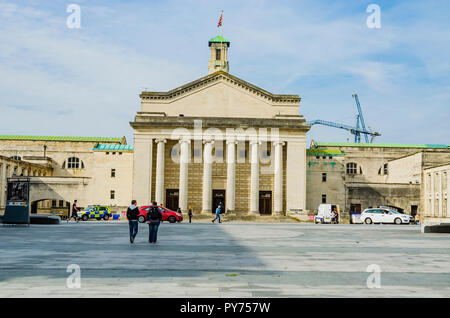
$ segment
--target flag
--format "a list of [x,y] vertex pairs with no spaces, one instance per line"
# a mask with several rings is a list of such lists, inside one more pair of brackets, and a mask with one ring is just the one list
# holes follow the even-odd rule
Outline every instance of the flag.
[[222,13],[219,20],[218,25],[218,27],[222,26],[223,13]]

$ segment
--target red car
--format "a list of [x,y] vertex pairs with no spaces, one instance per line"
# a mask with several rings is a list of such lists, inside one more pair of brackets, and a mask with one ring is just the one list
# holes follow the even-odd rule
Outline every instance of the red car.
[[[178,212],[170,210],[162,206],[158,206],[162,212],[163,216],[162,222],[163,221],[167,221],[171,223],[180,222],[183,220],[182,214]],[[138,221],[143,224],[146,220],[147,214],[151,206],[141,206],[139,210]]]

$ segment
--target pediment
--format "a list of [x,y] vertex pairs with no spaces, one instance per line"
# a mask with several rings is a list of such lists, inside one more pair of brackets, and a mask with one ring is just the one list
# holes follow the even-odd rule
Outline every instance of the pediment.
[[166,92],[159,92],[143,91],[140,96],[142,99],[153,100],[162,100],[173,99],[190,93],[196,90],[212,84],[218,81],[225,81],[238,87],[241,87],[250,93],[266,99],[271,102],[299,103],[301,99],[298,95],[273,94],[265,90],[228,73],[223,71],[219,71],[179,87]]
[[167,92],[142,92],[140,96],[142,103],[142,111],[157,112],[162,112],[168,115],[177,116],[180,114],[187,116],[206,116],[229,117],[239,115],[239,116],[262,117],[273,117],[279,114],[298,114],[298,109],[300,98],[298,95],[283,95],[273,94],[223,71],[219,71],[169,91]]

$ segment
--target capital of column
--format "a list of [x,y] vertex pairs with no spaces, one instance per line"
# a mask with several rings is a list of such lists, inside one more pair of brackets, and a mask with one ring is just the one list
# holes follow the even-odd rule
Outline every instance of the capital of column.
[[159,142],[167,143],[167,139],[163,138],[158,138],[160,139],[155,139],[155,143],[161,143]]
[[262,145],[262,142],[258,140],[249,140],[249,144],[252,145],[256,145],[254,144],[261,145]]
[[277,140],[278,141],[272,141],[272,144],[277,145],[283,146],[287,143],[285,141],[281,141]]

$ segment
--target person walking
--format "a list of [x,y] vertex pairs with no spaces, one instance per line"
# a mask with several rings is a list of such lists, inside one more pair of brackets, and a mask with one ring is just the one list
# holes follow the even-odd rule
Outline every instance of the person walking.
[[157,240],[157,234],[159,226],[163,216],[161,211],[157,205],[157,202],[153,202],[153,204],[149,209],[148,213],[147,214],[147,222],[149,225],[149,243],[154,244],[156,244]]
[[193,214],[192,208],[190,205],[188,209],[189,223],[191,223],[192,216]]
[[132,200],[130,205],[127,210],[127,218],[129,222],[130,241],[133,245],[136,236],[138,232],[138,224],[139,208],[136,206],[137,202],[136,200]]
[[67,220],[68,223],[70,220],[70,219],[74,218],[77,223],[79,222],[78,214],[76,213],[80,210],[77,207],[77,200],[74,200],[74,203],[72,205],[72,213],[71,218],[70,216]]
[[217,222],[222,223],[221,220],[220,212],[221,213],[220,205],[218,206],[217,207],[215,212],[216,214],[216,216],[212,221],[213,224],[217,218],[218,220],[219,221]]

